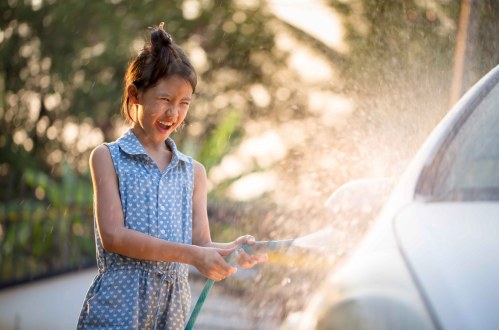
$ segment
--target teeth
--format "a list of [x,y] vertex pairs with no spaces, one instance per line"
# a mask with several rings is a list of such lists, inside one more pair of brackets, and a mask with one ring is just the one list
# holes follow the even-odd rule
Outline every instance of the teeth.
[[175,123],[169,122],[157,121],[162,125],[167,126],[171,126]]

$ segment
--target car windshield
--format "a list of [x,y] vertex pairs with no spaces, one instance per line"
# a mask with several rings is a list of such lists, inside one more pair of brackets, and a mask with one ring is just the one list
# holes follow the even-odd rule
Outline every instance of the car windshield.
[[462,200],[466,201],[499,200],[499,82],[479,104],[459,130],[454,138],[450,143],[438,167],[434,183],[433,197],[438,200]]

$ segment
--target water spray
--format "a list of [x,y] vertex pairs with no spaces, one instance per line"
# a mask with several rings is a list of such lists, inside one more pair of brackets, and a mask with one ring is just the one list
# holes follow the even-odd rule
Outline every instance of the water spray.
[[[246,253],[250,254],[265,253],[269,251],[274,251],[283,250],[287,249],[293,245],[294,239],[290,239],[288,240],[278,240],[262,241],[258,241],[251,245],[247,244],[244,244],[226,257],[226,262],[232,264],[234,258],[239,252],[242,248]],[[207,297],[207,296],[214,284],[214,280],[208,279],[198,299],[187,324],[184,330],[191,330],[193,327],[204,303]]]
[[295,240],[296,239],[289,239],[287,240],[279,240],[261,241],[257,241],[251,245],[247,244],[243,244],[241,247],[246,253],[251,254],[265,253],[270,251],[274,251],[285,250],[292,246]]
[[[226,261],[230,264],[232,264],[234,257],[239,253],[240,249],[244,250],[247,254],[253,254],[282,251],[283,252],[292,247],[297,247],[319,251],[332,250],[333,248],[337,248],[344,235],[330,228],[327,228],[295,239],[258,241],[251,245],[245,243],[226,257]],[[184,330],[189,330],[193,329],[195,322],[208,295],[214,284],[214,280],[208,279],[198,299],[187,324]]]

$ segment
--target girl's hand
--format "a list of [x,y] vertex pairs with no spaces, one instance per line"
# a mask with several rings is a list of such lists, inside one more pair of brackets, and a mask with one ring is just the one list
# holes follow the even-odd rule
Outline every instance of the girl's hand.
[[237,268],[232,266],[225,261],[225,258],[235,250],[234,248],[224,249],[218,248],[204,247],[200,247],[200,252],[198,256],[197,260],[194,265],[204,276],[215,281],[220,281],[228,277],[236,272]]
[[[261,262],[265,262],[268,260],[268,256],[266,253],[260,254],[249,254],[244,251],[244,249],[237,249],[237,255],[235,259],[240,267],[247,269],[252,267]],[[244,244],[253,245],[255,242],[255,238],[250,235],[247,235],[239,237],[232,243],[237,247],[238,247]]]

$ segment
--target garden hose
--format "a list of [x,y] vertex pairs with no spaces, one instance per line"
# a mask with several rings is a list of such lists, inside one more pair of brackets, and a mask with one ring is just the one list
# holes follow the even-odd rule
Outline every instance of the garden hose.
[[[252,245],[244,244],[240,247],[227,256],[226,261],[230,264],[232,264],[233,259],[240,249],[242,248],[246,253],[251,254],[272,250],[276,250],[285,249],[293,245],[294,240],[290,239],[291,240],[283,240],[261,241],[256,242]],[[208,279],[205,284],[203,289],[198,299],[185,328],[185,330],[189,330],[193,329],[194,325],[206,299],[214,284],[214,280]]]

